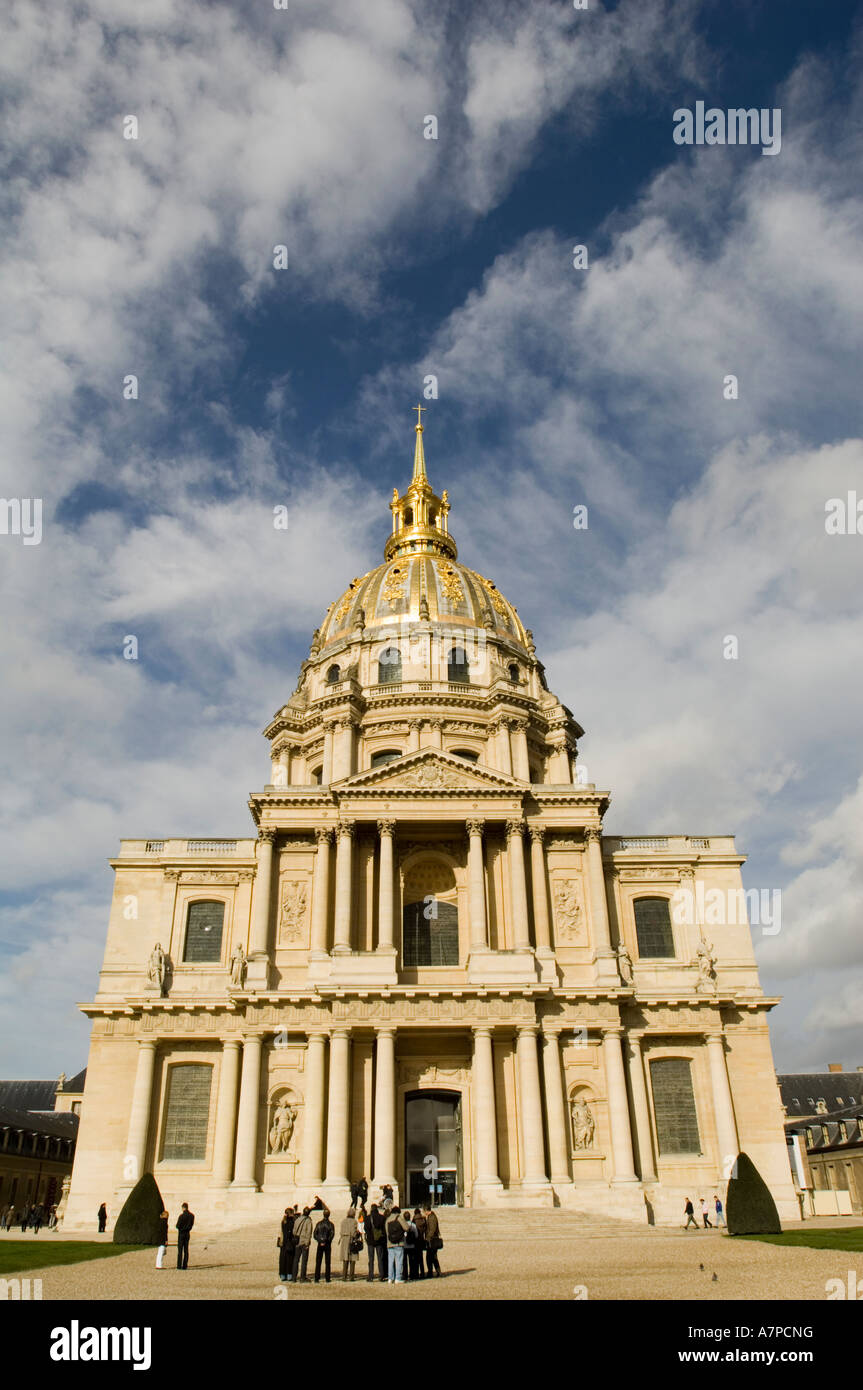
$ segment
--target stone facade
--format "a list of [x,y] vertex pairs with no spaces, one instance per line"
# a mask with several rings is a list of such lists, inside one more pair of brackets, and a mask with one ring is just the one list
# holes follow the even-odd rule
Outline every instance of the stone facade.
[[[439,1177],[439,1200],[468,1204],[559,1205],[665,1223],[679,1219],[684,1197],[718,1192],[740,1147],[757,1163],[785,1216],[796,1215],[766,1021],[774,1000],[760,989],[748,924],[676,912],[662,956],[641,952],[636,902],[740,891],[740,858],[730,837],[608,838],[601,833],[610,794],[577,779],[578,723],[547,687],[531,635],[494,584],[457,563],[446,493],[437,498],[428,482],[418,425],[413,481],[392,503],[393,527],[384,564],[350,585],[316,632],[296,690],[265,730],[271,753],[271,781],[248,802],[258,836],[217,841],[124,840],[116,860],[114,897],[99,991],[83,1009],[93,1020],[87,1090],[66,1224],[85,1222],[103,1199],[114,1212],[142,1170],[152,1170],[172,1211],[183,1199],[211,1223],[278,1214],[288,1201],[323,1194],[333,1205],[347,1202],[349,1179],[389,1184],[412,1201]],[[677,1133],[666,1095],[657,1115],[657,1063],[670,1059],[688,1096],[688,1139]]]

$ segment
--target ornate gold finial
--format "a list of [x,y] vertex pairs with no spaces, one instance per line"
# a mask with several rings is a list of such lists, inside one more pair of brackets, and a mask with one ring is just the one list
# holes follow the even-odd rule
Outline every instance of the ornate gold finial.
[[424,451],[422,415],[428,408],[419,404],[412,408],[416,411],[414,463],[411,481],[403,496],[394,488],[390,506],[393,516],[393,530],[385,548],[385,556],[388,561],[397,556],[420,552],[453,560],[457,559],[457,547],[448,530],[449,499],[445,491],[440,498],[433,492],[427,473]]
[[418,412],[418,418],[415,427],[416,435],[415,454],[412,481],[412,485],[419,482],[428,482],[424,453],[423,440],[423,426],[421,420],[421,412],[427,408],[418,405],[414,408]]
[[417,429],[421,429],[423,428],[421,419],[421,415],[423,411],[428,409],[419,404],[413,408],[417,411],[418,416],[417,423],[415,427]]

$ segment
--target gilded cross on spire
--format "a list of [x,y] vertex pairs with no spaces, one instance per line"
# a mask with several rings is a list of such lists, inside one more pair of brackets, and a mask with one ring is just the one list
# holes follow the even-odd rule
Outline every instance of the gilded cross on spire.
[[426,407],[422,407],[419,403],[414,409],[416,410],[418,415],[417,424],[415,428],[419,429],[423,428],[421,419],[421,415],[423,411],[428,409]]

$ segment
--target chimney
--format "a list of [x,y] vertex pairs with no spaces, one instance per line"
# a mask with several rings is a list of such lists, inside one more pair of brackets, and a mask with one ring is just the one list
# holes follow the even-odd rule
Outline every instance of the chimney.
[[831,1073],[841,1073],[843,1069],[843,1066],[841,1062],[828,1063],[828,1071]]

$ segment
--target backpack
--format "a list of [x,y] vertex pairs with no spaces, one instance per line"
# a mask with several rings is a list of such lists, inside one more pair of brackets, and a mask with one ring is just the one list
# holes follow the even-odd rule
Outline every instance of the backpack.
[[405,1239],[405,1232],[403,1226],[396,1217],[388,1223],[386,1230],[388,1238],[392,1245],[401,1245]]

